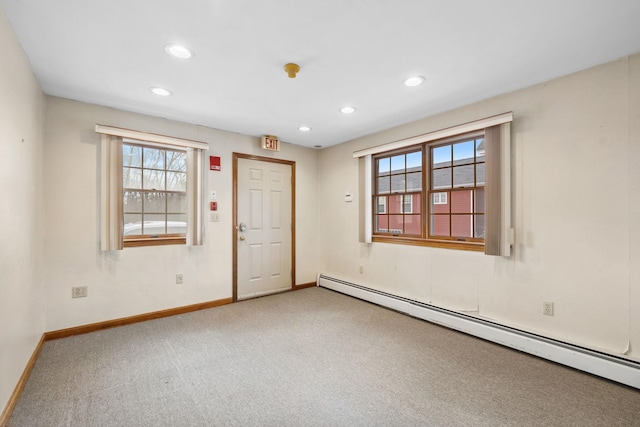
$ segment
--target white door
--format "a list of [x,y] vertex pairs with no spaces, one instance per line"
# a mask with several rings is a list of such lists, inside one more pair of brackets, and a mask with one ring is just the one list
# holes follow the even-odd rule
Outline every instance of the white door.
[[236,242],[237,300],[245,299],[292,289],[292,165],[288,164],[242,158],[237,158],[237,181]]

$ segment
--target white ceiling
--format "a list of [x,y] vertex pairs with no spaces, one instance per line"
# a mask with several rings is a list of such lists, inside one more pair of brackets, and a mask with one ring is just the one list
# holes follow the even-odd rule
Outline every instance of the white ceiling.
[[[636,0],[305,0],[0,0],[0,4],[13,26],[45,93],[52,95],[203,125],[254,136],[272,134],[287,142],[310,147],[318,145],[325,147],[596,65],[640,51],[640,1]],[[196,52],[191,60],[178,60],[164,53],[168,43],[181,43]],[[415,74],[427,77],[423,85],[411,89],[402,85],[404,78]],[[296,79],[289,79],[282,67],[288,62],[297,62],[302,68]],[[157,85],[173,91],[171,97],[159,97],[148,90]],[[357,112],[346,116],[338,111],[344,105],[356,106]],[[296,129],[304,124],[313,128],[305,134]]]

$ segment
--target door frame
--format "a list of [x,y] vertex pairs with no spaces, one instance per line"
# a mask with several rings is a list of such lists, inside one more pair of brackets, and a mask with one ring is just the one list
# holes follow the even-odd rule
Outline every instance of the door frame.
[[232,211],[233,221],[232,225],[233,253],[233,274],[232,301],[237,303],[238,299],[238,220],[237,216],[238,212],[238,167],[239,159],[255,160],[263,162],[284,164],[291,166],[291,290],[296,289],[295,280],[296,265],[295,261],[296,245],[296,215],[295,217],[296,203],[295,190],[296,186],[295,161],[284,160],[248,154],[233,152],[233,192]]

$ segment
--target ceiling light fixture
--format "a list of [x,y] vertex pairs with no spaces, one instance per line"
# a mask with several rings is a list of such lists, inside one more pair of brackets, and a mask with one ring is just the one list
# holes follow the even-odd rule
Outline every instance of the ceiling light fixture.
[[421,85],[424,82],[425,78],[421,76],[412,76],[414,77],[410,77],[405,80],[404,81],[404,85],[409,87],[413,87]]
[[293,63],[289,63],[284,66],[285,73],[286,72],[287,73],[289,78],[296,78],[296,74],[300,71],[300,66],[297,64]]
[[311,131],[311,127],[304,125],[300,126],[299,126],[298,130],[302,132],[307,132]]
[[183,46],[176,44],[169,44],[165,46],[165,51],[172,56],[181,59],[187,59],[192,58],[193,54],[190,50]]
[[158,87],[152,87],[150,90],[155,94],[159,96],[165,96],[163,97],[169,96],[173,93],[172,92],[166,89]]
[[344,114],[350,114],[354,112],[355,112],[355,108],[351,106],[345,106],[340,109],[340,112]]

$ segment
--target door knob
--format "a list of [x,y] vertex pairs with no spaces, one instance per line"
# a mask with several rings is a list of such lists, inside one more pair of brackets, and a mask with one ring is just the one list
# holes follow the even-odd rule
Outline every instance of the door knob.
[[243,241],[247,238],[243,235],[240,235],[239,239],[242,241]]
[[244,223],[240,223],[238,228],[240,232],[245,232],[247,228],[247,225]]

